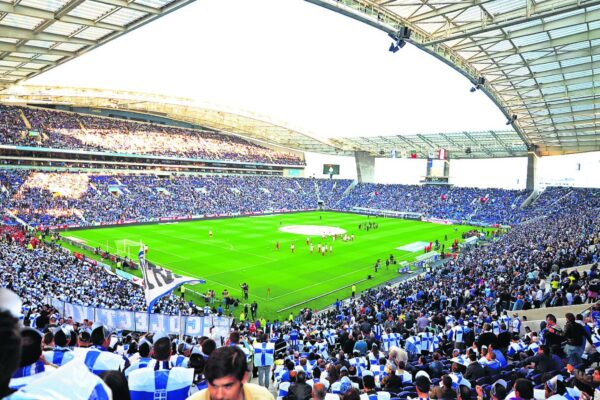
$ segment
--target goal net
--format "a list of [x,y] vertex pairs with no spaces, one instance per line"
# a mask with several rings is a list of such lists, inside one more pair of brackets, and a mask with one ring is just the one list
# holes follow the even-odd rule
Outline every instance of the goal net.
[[116,250],[117,254],[121,256],[125,256],[129,258],[136,256],[139,250],[140,246],[140,242],[127,239],[115,240]]

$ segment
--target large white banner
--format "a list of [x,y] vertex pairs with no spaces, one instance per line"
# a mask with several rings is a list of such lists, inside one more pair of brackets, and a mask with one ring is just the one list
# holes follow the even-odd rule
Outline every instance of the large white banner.
[[156,332],[161,331],[171,334],[177,335],[181,333],[191,336],[209,336],[212,327],[212,333],[218,336],[228,337],[232,318],[212,316],[176,316],[160,314],[149,314],[145,312],[136,312],[120,310],[96,308],[67,303],[53,298],[52,305],[65,317],[72,317],[74,321],[82,323],[85,319],[101,323],[110,329],[143,332]]

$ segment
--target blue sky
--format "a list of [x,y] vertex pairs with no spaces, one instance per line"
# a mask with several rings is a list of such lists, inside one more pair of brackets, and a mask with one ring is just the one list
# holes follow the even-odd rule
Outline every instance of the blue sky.
[[137,30],[33,79],[27,83],[122,89],[189,97],[214,108],[224,107],[259,113],[299,129],[324,136],[364,136],[506,129],[504,116],[482,92],[470,93],[470,82],[451,68],[411,45],[394,54],[388,52],[390,40],[385,33],[349,18],[300,0],[198,0],[193,3]]

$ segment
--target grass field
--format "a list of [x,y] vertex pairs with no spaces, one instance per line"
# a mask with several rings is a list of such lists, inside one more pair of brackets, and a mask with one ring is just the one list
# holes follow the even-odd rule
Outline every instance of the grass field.
[[[398,261],[410,261],[423,252],[423,246],[415,245],[416,252],[396,250],[401,246],[418,242],[443,241],[447,234],[446,248],[465,231],[473,228],[466,226],[452,226],[397,219],[329,212],[308,212],[293,214],[258,216],[176,223],[105,228],[65,232],[64,235],[81,239],[88,245],[106,247],[113,253],[119,246],[136,258],[140,240],[148,247],[147,259],[176,273],[204,279],[206,284],[189,286],[193,290],[204,293],[209,289],[215,289],[218,298],[225,287],[236,298],[242,299],[240,284],[246,281],[249,286],[250,302],[257,300],[259,315],[269,319],[286,317],[290,311],[276,312],[281,309],[328,292],[332,293],[303,305],[318,309],[331,305],[336,299],[350,297],[350,288],[339,289],[365,278],[370,274],[375,278],[356,285],[359,291],[399,276],[393,267],[386,270],[384,261],[391,253]],[[312,225],[342,228],[355,236],[355,240],[347,242],[330,238],[324,239],[319,235],[309,236],[316,248],[312,254],[306,244],[307,234],[281,232],[280,228],[296,225]],[[317,253],[317,243],[332,245],[334,250],[324,256]],[[368,231],[358,229],[358,225],[370,221],[379,223],[379,228]],[[383,268],[375,275],[374,266],[377,259],[382,259]],[[116,244],[126,239],[131,245],[127,251]],[[294,254],[290,249],[291,244],[296,245]],[[209,230],[213,230],[213,237],[209,238]],[[275,249],[278,241],[281,249]],[[295,313],[300,306],[292,308]],[[270,298],[266,297],[270,287]],[[237,309],[234,316],[240,315]]]

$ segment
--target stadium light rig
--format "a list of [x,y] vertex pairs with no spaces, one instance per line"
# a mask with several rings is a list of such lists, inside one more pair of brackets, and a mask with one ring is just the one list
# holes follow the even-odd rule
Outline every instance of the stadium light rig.
[[393,39],[393,41],[388,50],[393,53],[395,53],[406,45],[406,41],[410,38],[412,32],[410,28],[406,27],[402,27],[396,32],[392,32],[387,35]]
[[470,92],[472,93],[484,87],[486,81],[484,77],[480,77],[475,84],[475,86],[471,87]]
[[512,114],[510,118],[507,120],[506,124],[507,126],[512,124],[517,120],[517,116],[516,114]]

